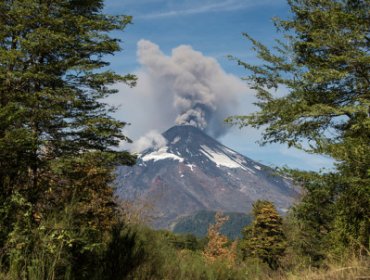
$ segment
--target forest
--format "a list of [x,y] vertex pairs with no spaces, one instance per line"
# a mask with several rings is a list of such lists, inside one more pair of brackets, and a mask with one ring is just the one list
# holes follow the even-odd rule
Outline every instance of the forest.
[[[119,148],[121,142],[132,142],[122,131],[127,124],[113,117],[116,108],[105,103],[104,99],[119,92],[114,87],[119,81],[133,87],[141,81],[133,74],[120,75],[110,69],[105,57],[121,51],[120,40],[114,37],[115,32],[124,31],[135,19],[126,15],[121,16],[104,14],[104,0],[0,0],[0,280],[63,280],[180,279],[370,279],[370,53],[370,2],[366,0],[288,0],[292,16],[288,19],[274,18],[275,30],[284,35],[285,41],[277,40],[274,48],[269,48],[245,32],[245,43],[263,63],[256,65],[232,55],[228,58],[245,71],[245,79],[256,92],[258,111],[252,114],[229,116],[224,122],[241,127],[263,128],[261,144],[280,143],[314,154],[327,156],[335,160],[335,169],[327,172],[312,172],[283,168],[275,171],[293,179],[303,190],[300,202],[292,206],[287,215],[281,216],[273,203],[263,200],[255,201],[250,215],[251,223],[243,228],[239,238],[229,239],[220,232],[229,217],[217,212],[204,237],[151,229],[131,205],[117,199],[113,185],[117,165],[135,165],[136,155]],[[281,86],[290,89],[285,96],[277,96],[272,93]]]

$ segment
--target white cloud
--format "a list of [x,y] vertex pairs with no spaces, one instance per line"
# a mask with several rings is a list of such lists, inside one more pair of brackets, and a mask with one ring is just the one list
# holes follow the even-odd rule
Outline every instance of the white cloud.
[[136,141],[134,143],[130,149],[130,151],[136,153],[140,153],[145,150],[151,148],[155,149],[159,149],[165,146],[166,146],[167,142],[165,138],[159,132],[155,130],[151,130],[145,135],[140,138]]

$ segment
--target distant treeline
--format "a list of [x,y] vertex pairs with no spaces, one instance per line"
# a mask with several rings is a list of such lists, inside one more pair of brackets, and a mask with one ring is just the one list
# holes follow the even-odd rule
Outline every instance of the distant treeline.
[[[173,228],[173,232],[183,234],[189,233],[194,235],[198,237],[202,237],[206,236],[209,226],[215,223],[215,211],[208,211],[204,210],[195,213],[192,215],[180,218],[175,224]],[[241,237],[243,228],[251,223],[252,219],[252,216],[247,214],[231,212],[225,212],[224,215],[230,218],[225,222],[221,228],[220,233],[226,236],[230,239],[234,240]]]

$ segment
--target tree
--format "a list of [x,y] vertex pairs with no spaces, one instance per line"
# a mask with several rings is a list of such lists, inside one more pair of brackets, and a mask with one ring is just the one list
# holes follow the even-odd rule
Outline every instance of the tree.
[[[30,219],[26,224],[36,227],[48,213],[61,211],[73,202],[79,205],[74,215],[81,217],[75,220],[77,229],[82,225],[101,228],[105,228],[114,208],[114,197],[110,184],[114,177],[112,173],[117,164],[134,164],[135,158],[127,152],[117,150],[120,141],[131,141],[121,132],[126,123],[114,119],[111,114],[115,109],[102,102],[102,99],[117,92],[111,85],[117,82],[123,82],[133,86],[137,78],[132,75],[119,75],[105,68],[110,64],[102,59],[104,55],[111,55],[120,50],[119,40],[110,37],[109,32],[115,30],[122,30],[132,21],[130,16],[110,16],[102,13],[103,0],[58,0],[54,1],[18,0],[6,0],[0,2],[0,193],[1,248],[21,219]],[[24,203],[31,206],[31,215],[25,215],[24,210],[13,201],[19,201],[19,196]]]
[[285,219],[285,231],[289,245],[297,256],[297,259],[301,259],[306,256],[311,265],[320,266],[330,248],[331,248],[336,241],[334,227],[335,211],[336,187],[337,181],[336,175],[330,174],[319,176],[315,179],[310,173],[308,176],[301,176],[300,181],[305,187],[307,194],[303,196],[300,202],[292,207],[291,211]]
[[279,259],[284,253],[286,246],[285,238],[282,226],[282,219],[277,212],[274,206],[271,202],[258,200],[253,205],[253,210],[254,220],[252,224],[244,228],[243,239],[241,243],[241,247],[244,258],[251,257],[256,257],[268,264],[270,268],[276,270],[279,266]]
[[[238,60],[239,65],[244,66],[250,73],[248,79],[257,93],[259,111],[250,115],[232,117],[227,120],[243,126],[264,127],[262,144],[275,142],[287,144],[312,153],[328,155],[336,160],[336,169],[331,176],[321,176],[313,173],[313,179],[330,180],[329,185],[335,185],[334,196],[335,211],[334,216],[335,230],[343,245],[357,245],[364,248],[369,248],[369,240],[370,176],[370,118],[369,61],[369,0],[288,0],[293,15],[290,20],[274,20],[278,30],[285,33],[286,42],[279,40],[272,51],[246,34],[264,65],[257,66]],[[280,87],[287,89],[287,93],[282,96],[274,96],[271,91]]]
[[234,242],[228,247],[228,241],[227,237],[219,233],[223,225],[229,218],[228,216],[224,216],[220,213],[218,211],[215,215],[215,223],[209,226],[207,236],[208,242],[205,248],[204,247],[203,255],[205,259],[211,262],[220,261],[225,261],[229,265],[235,264],[236,254],[236,242]]

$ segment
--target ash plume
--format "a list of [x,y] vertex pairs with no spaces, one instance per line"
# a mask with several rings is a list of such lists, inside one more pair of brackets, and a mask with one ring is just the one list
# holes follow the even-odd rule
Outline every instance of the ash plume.
[[228,126],[224,124],[224,118],[235,113],[235,108],[237,104],[237,95],[245,91],[245,86],[237,77],[225,73],[215,59],[205,56],[201,53],[192,49],[190,46],[182,45],[172,50],[170,57],[163,54],[158,45],[146,40],[142,40],[138,42],[138,56],[144,72],[149,78],[153,93],[157,99],[155,104],[158,108],[158,114],[162,114],[165,110],[167,115],[174,116],[173,120],[176,124],[185,125],[192,125],[203,130],[212,136],[217,137],[224,135],[227,132]]
[[140,153],[145,150],[149,148],[159,149],[160,148],[166,146],[167,142],[165,138],[159,132],[155,130],[151,130],[146,134],[133,143],[133,145],[130,149],[130,151],[136,153]]

